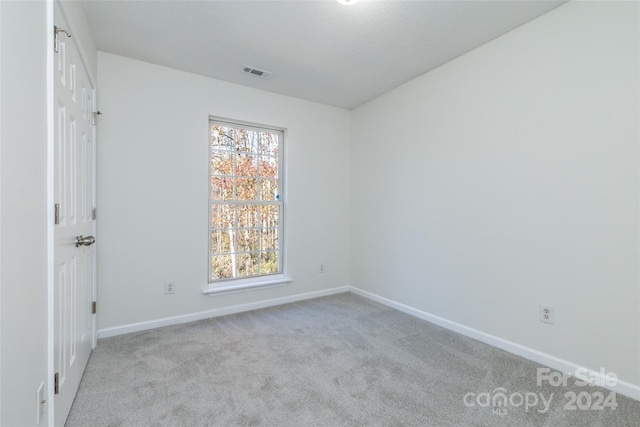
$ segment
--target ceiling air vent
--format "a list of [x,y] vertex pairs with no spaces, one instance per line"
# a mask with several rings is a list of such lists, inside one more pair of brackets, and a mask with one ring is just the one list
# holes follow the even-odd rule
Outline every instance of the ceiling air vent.
[[246,73],[250,74],[263,79],[269,79],[273,76],[273,72],[268,71],[255,68],[254,67],[244,66],[243,68],[243,72]]

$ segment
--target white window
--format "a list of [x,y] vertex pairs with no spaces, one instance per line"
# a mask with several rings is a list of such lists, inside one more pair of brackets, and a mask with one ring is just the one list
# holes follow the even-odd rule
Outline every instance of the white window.
[[283,201],[282,192],[283,184],[282,161],[284,131],[221,121],[210,119],[210,232],[209,283],[225,286],[265,279],[272,279],[283,275]]

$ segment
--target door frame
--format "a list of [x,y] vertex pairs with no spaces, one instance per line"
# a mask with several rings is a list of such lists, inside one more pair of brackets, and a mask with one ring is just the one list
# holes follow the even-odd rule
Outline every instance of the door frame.
[[[53,379],[55,374],[54,355],[54,342],[55,338],[54,329],[55,324],[54,317],[55,284],[54,273],[54,230],[55,226],[54,197],[54,167],[55,151],[54,147],[55,139],[54,125],[55,115],[54,107],[55,103],[54,84],[55,68],[54,37],[54,14],[55,8],[59,9],[61,15],[66,22],[67,30],[73,35],[79,34],[61,0],[47,1],[46,21],[47,45],[46,73],[47,89],[47,189],[47,330],[47,421],[47,426],[55,426],[54,383]],[[75,40],[82,66],[86,68],[93,95],[92,111],[97,111],[96,89],[97,83],[90,67],[80,39],[76,38]],[[92,291],[93,301],[97,301],[97,248],[94,252],[93,266],[94,264]],[[93,172],[93,185],[96,186],[96,161],[97,155],[96,136],[96,126],[93,126],[91,137],[94,145]],[[95,349],[97,342],[97,315],[92,314],[92,349]],[[93,207],[96,207],[96,191],[94,191]],[[94,222],[94,232],[96,227]]]

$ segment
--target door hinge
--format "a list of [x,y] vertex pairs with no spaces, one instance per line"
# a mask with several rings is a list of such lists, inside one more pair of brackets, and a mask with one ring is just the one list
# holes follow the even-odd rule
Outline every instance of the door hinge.
[[71,34],[67,31],[63,29],[56,26],[54,26],[54,52],[57,53],[59,52],[59,48],[60,44],[59,39],[59,34],[60,32],[64,33],[67,37],[71,37]]
[[97,112],[93,112],[93,116],[92,125],[97,125],[97,117],[103,114],[99,111],[95,111]]
[[92,314],[96,314],[97,310],[97,302],[95,301],[92,302],[92,308],[91,306],[92,312]]
[[59,373],[56,372],[54,375],[54,394],[59,394]]
[[57,225],[59,224],[60,218],[60,204],[58,203],[57,202],[54,206],[54,224]]
[[92,220],[96,220],[97,216],[97,208],[93,208],[92,211],[92,215],[91,213]]

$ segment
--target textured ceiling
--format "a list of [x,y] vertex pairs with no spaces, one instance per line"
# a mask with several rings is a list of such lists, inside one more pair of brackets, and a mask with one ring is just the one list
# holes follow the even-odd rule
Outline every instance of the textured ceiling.
[[[108,52],[247,86],[321,103],[351,109],[451,60],[561,5],[564,1],[362,1],[354,5],[344,6],[333,0],[318,1],[148,1],[84,0],[85,7],[98,49]],[[242,72],[245,65],[274,72],[270,79],[264,80]]]

